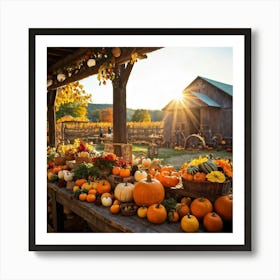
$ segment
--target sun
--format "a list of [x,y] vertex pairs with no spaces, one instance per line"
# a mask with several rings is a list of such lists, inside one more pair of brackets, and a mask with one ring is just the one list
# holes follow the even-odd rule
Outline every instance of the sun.
[[181,92],[179,92],[174,95],[174,99],[179,102],[182,102],[183,98],[183,93]]

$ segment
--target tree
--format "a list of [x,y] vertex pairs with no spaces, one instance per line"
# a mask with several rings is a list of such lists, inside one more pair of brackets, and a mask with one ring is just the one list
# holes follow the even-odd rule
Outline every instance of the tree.
[[96,110],[92,110],[88,111],[87,116],[88,119],[93,122],[99,122],[100,120],[100,116],[101,110],[99,109],[94,109]]
[[162,121],[164,116],[164,115],[163,111],[159,110],[152,110],[154,111],[150,111],[150,113],[152,121],[156,122],[158,121]]
[[111,108],[105,108],[101,110],[100,115],[100,121],[103,122],[113,122],[113,109]]
[[56,116],[57,118],[58,119],[66,115],[70,115],[74,117],[86,117],[88,104],[91,100],[91,95],[87,93],[86,92],[83,88],[83,84],[82,86],[79,82],[75,82],[66,85],[58,89],[56,96],[55,105]]
[[131,121],[138,122],[151,122],[151,117],[149,111],[144,109],[137,109],[134,113],[132,117]]

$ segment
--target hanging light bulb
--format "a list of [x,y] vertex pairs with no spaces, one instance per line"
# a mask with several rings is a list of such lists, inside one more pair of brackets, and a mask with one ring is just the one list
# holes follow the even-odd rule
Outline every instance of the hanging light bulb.
[[89,59],[87,62],[87,66],[90,67],[92,67],[96,65],[96,60],[94,59]]
[[65,74],[61,73],[60,72],[57,76],[57,80],[60,82],[63,82],[66,78]]

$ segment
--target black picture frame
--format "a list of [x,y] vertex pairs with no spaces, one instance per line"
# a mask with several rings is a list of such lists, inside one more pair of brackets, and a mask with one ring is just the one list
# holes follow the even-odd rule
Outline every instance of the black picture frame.
[[[251,251],[251,152],[251,28],[206,28],[184,29],[87,29],[72,29],[32,28],[29,31],[29,250],[32,251]],[[35,64],[36,60],[36,36],[44,35],[55,35],[59,36],[70,35],[100,35],[104,36],[109,35],[147,35],[152,36],[163,35],[211,35],[219,35],[244,36],[244,90],[245,94],[244,99],[244,115],[245,119],[244,130],[245,139],[244,156],[244,174],[246,174],[244,181],[244,203],[245,207],[244,212],[244,219],[245,223],[244,230],[244,244],[240,245],[203,245],[199,244],[187,245],[183,244],[177,245],[141,245],[137,244],[131,245],[80,245],[76,244],[62,245],[44,245],[36,243],[36,231],[35,229],[36,223],[35,219],[36,215],[35,209],[36,187],[36,163],[35,159],[36,151],[36,146],[41,144],[36,143],[35,130],[36,121],[35,112],[35,104],[36,98],[43,98],[37,96],[35,76],[36,70]]]

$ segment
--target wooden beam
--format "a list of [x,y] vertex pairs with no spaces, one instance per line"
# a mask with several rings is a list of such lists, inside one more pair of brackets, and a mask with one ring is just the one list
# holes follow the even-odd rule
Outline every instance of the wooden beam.
[[56,95],[56,90],[51,90],[53,91],[48,91],[47,96],[47,117],[49,129],[48,127],[49,142],[48,145],[52,147],[56,147],[56,142],[55,127],[56,123],[55,114],[55,106],[54,106]]
[[[80,69],[80,71],[76,74],[72,74],[72,76],[67,78],[62,82],[56,82],[50,86],[49,85],[48,90],[53,90],[57,88],[65,85],[69,83],[84,79],[84,78],[97,74],[100,66],[100,63],[95,66],[90,68],[86,65]],[[131,58],[131,54],[134,50],[138,53],[143,55],[147,53],[152,52],[161,48],[162,47],[140,47],[138,48],[121,48],[122,54],[120,57],[115,60],[116,65],[123,64],[129,62]],[[66,62],[64,61],[61,61],[55,65],[60,65],[60,67]],[[50,69],[54,69],[57,70],[57,68],[51,65]],[[79,56],[76,55],[72,57],[72,60],[75,56],[76,60]],[[88,48],[83,48],[88,51],[90,49]]]

